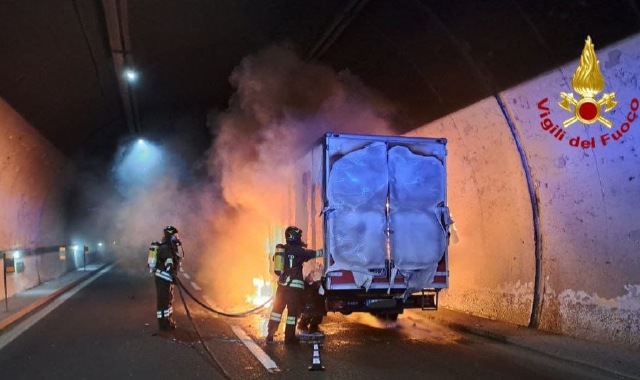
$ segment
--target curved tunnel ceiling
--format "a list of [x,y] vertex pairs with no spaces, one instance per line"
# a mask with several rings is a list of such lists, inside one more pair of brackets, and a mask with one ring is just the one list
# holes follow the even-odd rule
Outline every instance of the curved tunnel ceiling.
[[[133,62],[142,75],[135,93],[142,133],[152,131],[159,114],[184,110],[204,115],[208,109],[225,109],[232,91],[228,76],[242,58],[274,43],[288,43],[301,57],[328,65],[336,70],[348,70],[398,107],[397,124],[401,132],[426,123],[578,57],[586,36],[590,34],[598,49],[640,31],[640,6],[633,0],[577,2],[537,1],[503,1],[351,0],[257,2],[249,0],[187,0],[179,2],[167,0],[117,0],[125,9]],[[110,152],[117,138],[128,133],[111,50],[103,2],[75,0],[36,1],[12,0],[0,4],[0,95],[60,150],[72,158],[81,146],[97,154]]]

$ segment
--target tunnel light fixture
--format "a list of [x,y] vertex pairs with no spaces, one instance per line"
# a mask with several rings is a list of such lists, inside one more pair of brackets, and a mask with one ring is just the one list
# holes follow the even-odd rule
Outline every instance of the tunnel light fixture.
[[124,75],[127,81],[131,83],[136,82],[138,78],[138,74],[135,70],[131,69],[125,69],[124,71]]
[[14,259],[20,258],[21,253],[19,252],[21,251],[16,251],[18,250],[14,251],[13,251],[12,255]]
[[138,145],[143,145],[145,144],[145,140],[143,139],[138,139]]
[[98,245],[98,247],[102,247],[102,242],[99,242]]

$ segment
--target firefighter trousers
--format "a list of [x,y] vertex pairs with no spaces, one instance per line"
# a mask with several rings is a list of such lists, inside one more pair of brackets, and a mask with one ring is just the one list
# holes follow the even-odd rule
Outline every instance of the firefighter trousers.
[[164,329],[169,328],[174,325],[173,321],[171,317],[173,310],[172,303],[173,305],[173,283],[165,280],[156,276],[155,279],[155,283],[157,299],[157,317],[160,329]]
[[268,324],[268,335],[273,337],[278,328],[280,322],[282,318],[282,314],[286,306],[287,309],[287,317],[285,329],[285,341],[291,340],[295,339],[295,332],[297,320],[299,313],[300,302],[302,293],[302,289],[281,285],[279,284],[276,291],[276,295]]

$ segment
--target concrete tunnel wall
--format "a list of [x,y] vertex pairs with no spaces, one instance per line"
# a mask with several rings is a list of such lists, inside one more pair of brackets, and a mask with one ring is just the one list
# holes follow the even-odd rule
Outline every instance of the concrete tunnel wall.
[[[539,328],[584,338],[640,347],[640,170],[640,119],[629,122],[640,98],[640,37],[638,35],[602,49],[596,45],[596,52],[605,81],[605,88],[595,99],[608,92],[616,92],[617,107],[601,115],[613,122],[611,130],[598,123],[587,126],[576,122],[564,129],[561,123],[573,115],[558,106],[561,90],[581,98],[571,87],[571,79],[578,64],[578,59],[530,81],[410,132],[411,136],[448,137],[448,200],[461,241],[450,246],[450,289],[444,291],[441,300],[443,306],[476,315],[527,326],[531,318],[536,277],[536,254],[540,256],[539,313],[533,316]],[[561,140],[541,126],[546,117],[567,133]],[[594,138],[595,146],[585,148],[570,146],[578,137],[582,140]],[[534,209],[539,217],[538,232],[534,230]],[[535,197],[532,203],[527,182],[527,175]],[[621,138],[614,142],[612,136],[620,129]]]
[[[18,292],[59,276],[74,265],[68,261],[61,261],[57,251],[37,255],[33,254],[25,255],[25,251],[58,246],[65,243],[65,228],[66,218],[64,206],[64,200],[69,168],[67,159],[0,97],[0,206],[0,251],[10,253],[18,249],[23,256],[18,260],[24,262],[24,272],[7,274],[7,292],[9,297]],[[2,281],[0,281],[0,298],[4,299],[5,289]]]

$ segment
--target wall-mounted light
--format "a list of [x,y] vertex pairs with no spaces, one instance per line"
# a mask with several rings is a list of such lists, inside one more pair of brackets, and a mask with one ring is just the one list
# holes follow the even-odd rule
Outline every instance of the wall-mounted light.
[[138,74],[135,70],[131,69],[125,69],[124,72],[124,76],[127,81],[131,83],[136,82],[138,78]]

